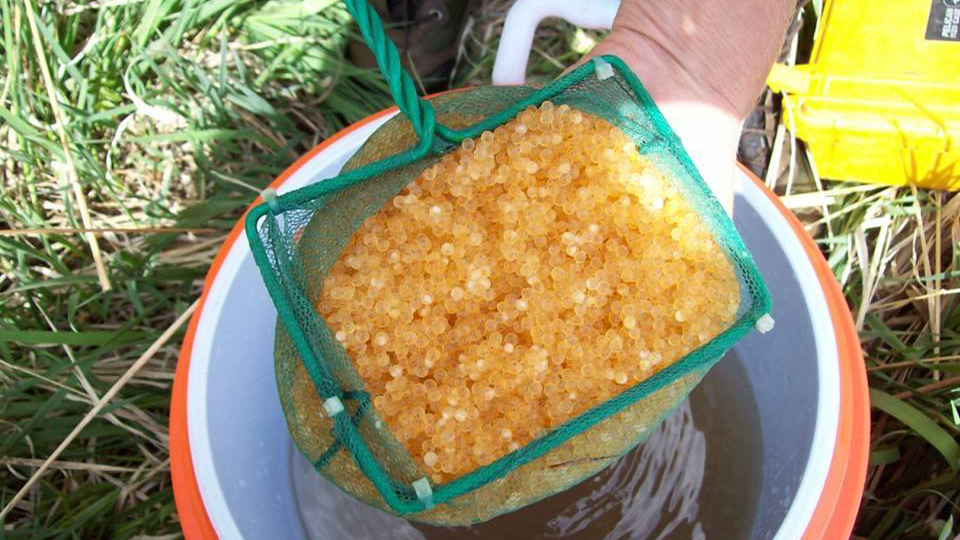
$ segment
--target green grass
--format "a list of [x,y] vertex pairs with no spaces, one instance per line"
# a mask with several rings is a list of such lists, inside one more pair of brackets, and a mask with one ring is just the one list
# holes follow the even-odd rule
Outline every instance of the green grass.
[[[873,408],[872,441],[867,486],[856,529],[856,537],[882,540],[953,537],[952,520],[960,511],[956,503],[960,488],[957,472],[960,465],[960,419],[953,413],[960,385],[960,304],[956,299],[958,280],[956,223],[960,213],[960,199],[956,195],[901,188],[876,187],[865,190],[848,184],[832,184],[794,211],[813,210],[804,216],[841,284],[859,330],[867,367]],[[818,203],[831,199],[825,210]],[[784,200],[802,201],[801,195]]]
[[[351,32],[346,11],[336,2],[285,2],[148,0],[107,7],[79,4],[34,4],[38,33],[65,118],[66,149],[60,144],[25,5],[21,0],[0,0],[0,57],[0,229],[21,231],[0,236],[0,409],[0,501],[5,505],[107,390],[198,295],[206,269],[225,234],[254,195],[301,154],[340,128],[390,104],[380,77],[342,60],[342,49]],[[170,389],[179,336],[161,348],[106,407],[65,449],[50,469],[4,520],[3,538],[130,538],[141,535],[179,534],[168,474],[167,427]],[[98,282],[89,245],[83,236],[72,232],[31,233],[43,229],[77,230],[83,227],[67,164],[69,152],[95,228],[107,230],[97,235],[112,289],[104,292]]]
[[[0,538],[174,538],[180,535],[170,485],[166,443],[170,388],[183,327],[159,347],[153,344],[198,297],[206,268],[241,211],[280,171],[315,144],[350,123],[391,103],[377,74],[341,59],[352,30],[344,9],[335,1],[167,0],[107,0],[96,3],[32,3],[38,32],[32,32],[24,0],[0,0],[0,431],[0,505],[5,506],[61,443],[70,443],[3,521]],[[840,281],[861,333],[874,399],[871,467],[856,536],[873,539],[953,538],[960,482],[956,474],[959,428],[952,407],[960,374],[959,231],[960,198],[951,194],[814,181],[802,153],[792,154],[787,143],[782,165],[770,180],[808,225]],[[506,0],[477,1],[454,79],[456,86],[487,83]],[[553,21],[541,29],[530,67],[533,81],[545,81],[576,60],[597,36]],[[88,238],[76,232],[85,226],[74,183],[86,202],[111,289],[101,287]],[[145,362],[74,439],[67,437],[140,358]],[[48,94],[59,95],[66,146],[61,141]],[[49,66],[53,87],[45,85],[41,61]],[[795,159],[794,179],[786,180],[789,160]],[[44,53],[36,55],[36,37]]]

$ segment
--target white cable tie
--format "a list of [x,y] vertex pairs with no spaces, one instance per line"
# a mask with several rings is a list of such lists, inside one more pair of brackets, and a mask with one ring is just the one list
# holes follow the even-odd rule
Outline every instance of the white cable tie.
[[755,327],[759,332],[764,334],[770,331],[774,328],[775,322],[774,318],[769,314],[764,314],[755,322]]
[[279,210],[279,205],[277,199],[277,192],[275,188],[268,187],[261,191],[260,195],[263,200],[268,204],[271,210],[275,212]]
[[428,480],[425,476],[411,483],[418,498],[425,506],[425,510],[429,510],[433,508],[433,492]]
[[329,417],[333,417],[342,412],[343,412],[344,408],[342,401],[337,397],[333,396],[324,401],[323,406],[325,410]]
[[598,80],[604,80],[614,76],[614,70],[612,66],[600,57],[596,57],[592,60],[594,61],[596,74]]

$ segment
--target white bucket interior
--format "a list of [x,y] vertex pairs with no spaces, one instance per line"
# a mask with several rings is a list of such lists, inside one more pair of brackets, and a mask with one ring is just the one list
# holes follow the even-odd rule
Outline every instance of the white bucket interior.
[[[742,369],[750,386],[742,399],[755,401],[759,419],[758,472],[750,485],[756,504],[750,538],[783,540],[800,538],[820,497],[834,449],[839,410],[839,368],[834,334],[824,294],[799,239],[764,193],[743,172],[738,174],[735,220],[772,293],[776,328],[766,335],[753,332],[733,349],[739,360],[721,362],[714,370]],[[191,355],[187,394],[188,436],[198,487],[212,525],[221,539],[307,538],[292,480],[295,450],[288,434],[276,391],[273,369],[273,335],[276,316],[243,234],[231,248],[209,290],[197,328]],[[281,186],[280,193],[332,176],[372,132],[386,120],[386,116],[350,132],[313,157]],[[311,497],[343,497],[337,488],[317,482]],[[736,418],[730,418],[730,437],[737,436]],[[330,507],[361,504],[348,499],[337,502]],[[319,522],[331,524],[329,515]]]

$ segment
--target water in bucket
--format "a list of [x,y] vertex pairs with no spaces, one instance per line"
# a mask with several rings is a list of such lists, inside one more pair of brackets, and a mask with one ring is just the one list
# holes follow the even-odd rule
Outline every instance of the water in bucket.
[[[610,467],[573,488],[522,509],[470,527],[437,527],[405,521],[359,503],[317,475],[299,452],[293,452],[291,469],[300,517],[310,540],[326,540],[335,538],[429,540],[470,538],[485,539],[513,539],[562,538],[566,539],[635,538],[663,540],[702,540],[720,538],[749,538],[756,511],[762,459],[758,407],[740,359],[732,352],[707,376],[691,397],[654,432],[649,439]],[[718,410],[726,411],[724,415],[710,414]]]

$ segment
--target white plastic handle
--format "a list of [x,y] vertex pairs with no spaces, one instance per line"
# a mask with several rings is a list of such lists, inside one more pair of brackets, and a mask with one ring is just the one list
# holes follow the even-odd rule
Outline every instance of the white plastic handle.
[[506,16],[492,75],[493,83],[499,85],[515,85],[524,83],[527,64],[536,28],[543,19],[549,17],[558,17],[580,27],[591,29],[611,29],[621,0],[516,0]]

